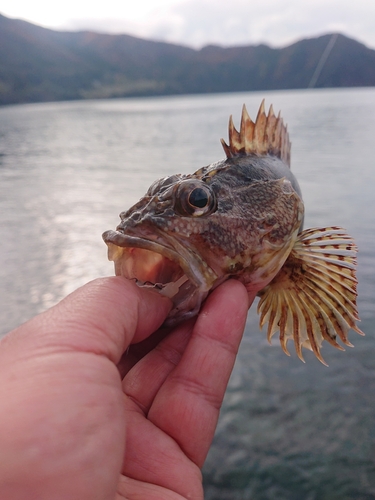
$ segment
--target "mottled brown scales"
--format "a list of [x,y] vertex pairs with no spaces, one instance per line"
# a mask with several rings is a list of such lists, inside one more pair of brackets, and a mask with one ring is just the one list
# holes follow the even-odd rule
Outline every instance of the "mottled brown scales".
[[103,237],[108,246],[109,258],[114,261],[116,273],[135,280],[139,286],[152,287],[172,299],[174,306],[167,320],[167,324],[174,324],[197,314],[206,296],[221,283],[231,277],[240,280],[249,291],[256,291],[261,296],[258,307],[261,327],[268,322],[267,337],[269,341],[278,331],[282,348],[288,355],[287,342],[293,340],[297,354],[303,361],[302,348],[306,347],[312,350],[321,362],[325,364],[320,351],[323,340],[343,351],[336,338],[349,346],[348,333],[350,328],[362,334],[356,325],[358,318],[356,303],[356,247],[352,239],[339,226],[303,230],[304,207],[300,188],[290,168],[290,143],[287,129],[280,116],[275,116],[272,105],[267,115],[262,101],[256,120],[252,121],[244,105],[239,131],[235,127],[231,116],[229,123],[229,144],[221,140],[227,158],[201,168],[191,175],[178,174],[155,181],[141,200],[128,210],[120,214],[121,221],[116,230],[104,233]]

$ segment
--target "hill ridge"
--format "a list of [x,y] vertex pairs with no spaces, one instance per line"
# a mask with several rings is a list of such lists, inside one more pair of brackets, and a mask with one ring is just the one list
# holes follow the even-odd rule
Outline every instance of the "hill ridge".
[[[91,31],[59,31],[46,28],[21,20],[8,18],[0,14],[0,104],[134,96],[266,90],[307,88],[311,82],[319,62],[333,35],[327,34],[301,40],[281,48],[273,48],[265,44],[231,46],[207,45],[199,49],[161,41],[148,40],[125,34],[108,34]],[[322,66],[314,86],[325,87],[375,86],[375,51],[357,41],[340,34],[335,34],[335,42]]]

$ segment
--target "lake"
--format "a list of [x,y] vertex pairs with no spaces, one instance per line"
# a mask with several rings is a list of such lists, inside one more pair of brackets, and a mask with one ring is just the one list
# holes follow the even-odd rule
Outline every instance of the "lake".
[[227,139],[227,124],[230,113],[238,126],[243,102],[253,118],[264,96],[267,108],[272,102],[276,111],[281,109],[292,139],[292,168],[301,186],[306,208],[305,227],[337,225],[345,227],[358,243],[359,309],[365,338],[350,332],[350,339],[356,348],[340,352],[325,343],[322,353],[329,367],[324,366],[310,353],[305,351],[306,365],[294,355],[286,357],[276,339],[270,347],[263,332],[259,331],[255,304],[250,310],[245,334],[227,392],[214,442],[204,468],[205,498],[209,500],[375,500],[375,201],[375,88],[265,92],[32,104],[0,108],[0,215],[1,226],[0,269],[0,335],[54,304],[74,289],[96,277],[113,274],[113,265],[107,261],[106,248],[101,238],[102,232],[117,226],[119,213],[137,201],[156,178],[176,173],[188,173],[224,157],[219,138]]

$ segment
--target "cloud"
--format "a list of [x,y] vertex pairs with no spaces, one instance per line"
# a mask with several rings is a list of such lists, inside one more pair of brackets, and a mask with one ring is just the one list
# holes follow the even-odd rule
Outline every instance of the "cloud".
[[[19,17],[54,28],[75,30],[84,29],[114,33],[127,33],[146,38],[166,41],[200,48],[204,45],[215,44],[226,46],[265,43],[274,46],[284,46],[302,38],[330,32],[341,32],[375,48],[375,32],[373,28],[375,16],[375,0],[356,0],[352,2],[337,0],[263,0],[261,2],[252,2],[248,0],[161,0],[137,0],[131,3],[108,0],[104,3],[94,3],[88,8],[86,3],[66,0],[57,7],[42,0],[35,0],[31,3],[24,0],[3,0],[3,13],[15,17]],[[6,2],[10,2],[7,14],[6,9]],[[20,15],[16,12],[23,12],[26,16]]]
[[265,42],[275,46],[285,45],[303,37],[335,31],[341,31],[360,40],[365,41],[375,47],[375,33],[373,27],[373,21],[375,17],[375,2],[371,0],[357,0],[351,3],[340,0],[306,0],[302,3],[298,0],[265,0],[256,3],[243,0],[218,1],[214,0],[187,0],[171,8],[172,19],[178,20],[168,30],[155,25],[149,34],[154,37],[163,37],[171,41],[181,40],[188,40],[190,44],[199,47],[208,43],[215,43],[226,46],[233,45]]

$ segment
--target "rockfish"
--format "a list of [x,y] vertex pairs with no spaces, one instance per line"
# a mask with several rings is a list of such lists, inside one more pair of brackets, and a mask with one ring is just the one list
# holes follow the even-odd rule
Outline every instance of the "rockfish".
[[262,101],[255,123],[243,106],[240,130],[236,130],[231,116],[229,122],[229,144],[221,140],[227,158],[199,169],[193,175],[177,174],[155,181],[141,200],[128,210],[120,214],[121,221],[115,230],[105,231],[103,238],[108,247],[108,258],[114,262],[116,275],[122,275],[143,287],[152,287],[173,300],[173,308],[165,323],[171,325],[195,316],[209,293],[227,279],[234,278],[242,282],[248,291],[257,292],[260,297],[258,307],[261,327],[268,322],[268,341],[278,331],[283,351],[288,354],[287,341],[293,338],[297,354],[302,361],[302,346],[311,349],[321,362],[325,363],[319,351],[323,340],[343,351],[336,337],[349,347],[348,332],[350,328],[362,334],[356,323],[358,316],[356,302],[356,245],[344,229],[335,226],[303,230],[304,208],[301,192],[297,181],[290,169],[290,156],[291,146],[288,133],[280,114],[276,118],[272,106],[267,115]]

